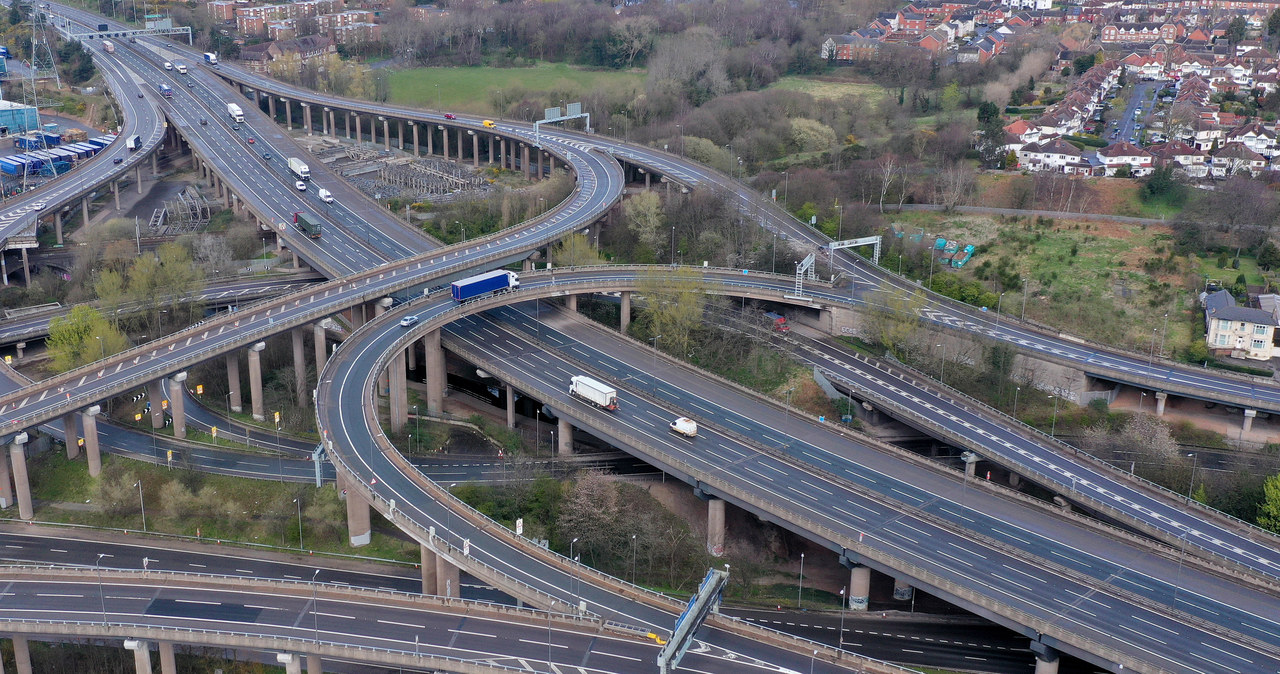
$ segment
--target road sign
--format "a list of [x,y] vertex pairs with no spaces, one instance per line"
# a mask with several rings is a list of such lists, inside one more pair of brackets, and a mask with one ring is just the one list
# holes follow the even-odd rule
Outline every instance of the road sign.
[[218,427],[214,426],[211,429],[211,431],[212,437],[216,440],[218,433]]
[[281,418],[281,414],[279,411],[275,411],[274,414],[274,420],[277,424],[280,422]]
[[523,522],[523,518],[518,518],[516,521],[516,535],[523,535],[523,530],[524,526]]
[[199,383],[196,387],[196,392],[199,396],[203,394],[203,385]]
[[136,413],[134,418],[135,422],[138,422],[142,420],[143,414],[141,413]]

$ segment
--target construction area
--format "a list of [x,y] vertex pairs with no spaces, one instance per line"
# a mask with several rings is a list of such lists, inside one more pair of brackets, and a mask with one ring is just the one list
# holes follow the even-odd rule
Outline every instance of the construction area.
[[414,157],[398,151],[389,151],[369,146],[354,146],[332,138],[310,136],[295,139],[307,149],[317,162],[324,164],[354,187],[375,200],[398,198],[418,202],[444,203],[459,198],[474,198],[492,189],[491,181],[475,168],[432,157]]

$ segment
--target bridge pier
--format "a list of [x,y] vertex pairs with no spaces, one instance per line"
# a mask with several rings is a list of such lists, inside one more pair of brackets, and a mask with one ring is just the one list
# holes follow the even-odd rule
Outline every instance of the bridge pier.
[[460,575],[458,567],[450,563],[442,555],[436,555],[436,594],[440,596],[456,598],[460,597]]
[[621,298],[620,325],[620,332],[626,334],[630,323],[631,305],[631,291],[621,291]]
[[577,303],[578,298],[577,294],[570,294],[565,297],[566,308],[571,312],[577,312],[578,308]]
[[322,371],[327,361],[327,353],[326,332],[322,321],[313,324],[312,328],[313,330],[314,348],[317,373]]
[[537,180],[541,181],[543,177],[543,161],[544,151],[540,148],[536,151],[537,159],[537,168],[536,170]]
[[66,456],[68,460],[73,460],[77,458],[80,452],[79,445],[79,434],[77,422],[77,416],[75,412],[68,412],[62,416],[64,431],[64,442],[66,450]]
[[161,665],[161,674],[177,674],[173,642],[163,641],[158,641],[158,649]]
[[573,426],[566,420],[559,417],[557,431],[557,444],[556,451],[557,455],[567,456],[573,454],[573,447],[572,440]]
[[228,406],[230,411],[239,413],[243,411],[240,389],[241,381],[239,367],[239,355],[237,351],[231,351],[226,354],[225,359],[228,377],[228,384],[229,388],[228,397]]
[[1032,650],[1035,654],[1036,660],[1034,674],[1057,674],[1060,660],[1056,650],[1038,641],[1032,641]]
[[402,349],[395,356],[391,358],[388,366],[389,376],[389,405],[390,427],[392,433],[402,431],[408,419],[407,388],[407,380],[405,362],[405,353]]
[[124,647],[133,652],[134,656],[135,669],[138,674],[150,674],[152,671],[152,666],[150,654],[149,643],[145,641],[130,639],[124,640]]
[[914,588],[908,580],[894,577],[893,598],[898,601],[907,601],[913,599],[914,593]]
[[347,519],[349,538],[349,544],[353,547],[359,547],[369,544],[371,539],[370,505],[361,494],[357,493],[348,483],[344,483],[343,490],[345,494],[347,510]]
[[[344,122],[344,129],[346,133],[346,137],[348,140],[352,140],[351,128],[352,122],[352,118],[357,116],[354,112],[348,111]],[[358,133],[358,126],[357,128],[357,135]],[[358,137],[357,139],[357,145],[358,143]]]
[[320,655],[310,654],[307,657],[307,670],[308,674],[323,674],[322,667],[322,659]]
[[488,145],[489,143],[487,164],[491,165],[495,162],[495,157],[498,156],[497,143],[497,136],[490,134],[488,137]]
[[[463,159],[463,129],[460,128],[456,130],[457,161],[461,163]],[[470,131],[470,135],[475,136],[474,131]]]
[[521,166],[525,180],[530,180],[531,172],[530,173],[529,150],[529,146],[522,143],[520,147],[521,149]]
[[403,151],[404,149],[404,141],[405,131],[404,120],[402,119],[396,121],[398,125],[397,130],[397,136],[398,148]]
[[725,500],[709,497],[707,501],[708,510],[707,531],[707,538],[706,545],[708,553],[716,557],[724,556],[725,548]]
[[513,387],[509,383],[505,385],[506,411],[506,418],[507,428],[512,429],[516,428],[515,407],[515,392]]
[[[384,314],[393,303],[392,298],[384,297],[374,303],[374,308],[373,313],[375,319]],[[379,374],[378,383],[378,391],[381,393],[389,394],[390,390],[390,379],[389,375],[390,365]]]
[[284,665],[285,674],[302,674],[301,665],[301,658],[299,655],[290,653],[278,653],[276,656],[277,662]]
[[322,135],[332,136],[336,136],[336,125],[334,111],[330,108],[324,107],[321,114],[322,126]]
[[[473,131],[469,130],[468,133],[472,139],[472,150],[473,168],[479,168],[479,136]],[[461,147],[460,152],[461,154]]]
[[[379,116],[379,120],[382,122],[382,126],[384,147],[384,151],[389,151],[390,149],[389,120],[384,116]],[[373,136],[372,125],[371,126],[371,137]]]
[[280,98],[284,106],[286,122],[286,131],[292,131],[292,104],[287,98]]
[[[117,212],[121,210],[119,196],[119,181],[112,181],[111,185],[113,194],[114,207]],[[62,243],[60,235],[57,243]],[[59,229],[59,236],[61,233]]]
[[12,475],[21,519],[28,520],[33,517],[33,505],[27,468],[25,450],[25,444],[30,440],[26,431],[15,435],[10,445],[10,458]]
[[436,329],[423,336],[422,341],[424,348],[424,364],[426,371],[425,382],[427,386],[427,411],[434,413],[442,412],[443,394],[447,381],[444,352],[442,347],[440,330]]
[[[55,222],[56,244],[63,245],[63,219],[61,211],[55,213]],[[118,191],[117,193],[117,209],[118,207]],[[113,187],[115,187],[115,183],[113,183]]]
[[413,139],[414,157],[421,157],[419,139],[419,124],[416,122],[411,122]]
[[307,134],[309,136],[313,135],[312,128],[312,121],[311,117],[310,104],[306,102],[300,102],[302,123]]
[[164,410],[162,402],[165,398],[165,393],[163,383],[163,379],[157,379],[147,383],[147,393],[150,405],[149,412],[152,428],[156,430],[164,428]]
[[421,593],[425,595],[431,595],[436,593],[437,587],[437,579],[436,572],[437,556],[435,552],[425,545],[420,545],[420,566],[422,585]]
[[268,113],[273,123],[277,120],[276,106],[276,102],[275,97],[268,94],[267,96],[268,109]]
[[0,455],[0,508],[7,508],[14,503],[14,490],[10,463],[7,457]]
[[[449,159],[449,133],[445,126],[441,125],[437,125],[437,129],[441,131],[442,141],[442,148],[441,157],[446,160]],[[430,149],[431,143],[431,136],[428,137],[428,144],[429,154],[431,153]]]
[[135,181],[136,189],[138,194],[142,194],[143,192],[142,186],[141,167],[136,165],[135,170]]
[[92,405],[81,413],[81,421],[85,442],[85,450],[89,475],[97,478],[101,472],[101,460],[98,435],[96,427],[96,417],[102,409],[99,405]]
[[33,671],[31,662],[28,637],[16,634],[12,638],[16,670],[18,674],[32,674]]
[[[1257,415],[1257,410],[1251,409],[1244,409],[1244,419],[1242,429],[1243,432],[1250,432],[1252,427],[1253,422]],[[25,264],[25,249],[23,249],[24,257],[24,266]]]
[[866,611],[868,606],[870,585],[870,567],[862,565],[856,565],[851,568],[849,588],[849,611]]
[[175,439],[186,439],[185,422],[185,382],[189,375],[185,372],[179,372],[170,377],[169,388],[170,409],[173,420],[173,430]]
[[249,347],[248,358],[250,383],[251,411],[254,421],[265,421],[265,414],[262,388],[261,353],[265,348],[265,342],[259,342]]
[[307,407],[309,398],[307,383],[307,372],[304,347],[305,335],[305,328],[296,328],[291,331],[293,354],[293,362],[298,404],[302,407]]

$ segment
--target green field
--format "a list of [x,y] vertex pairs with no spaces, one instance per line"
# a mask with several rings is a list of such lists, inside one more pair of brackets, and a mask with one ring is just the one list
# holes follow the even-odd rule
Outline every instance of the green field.
[[819,80],[810,78],[791,76],[782,78],[768,88],[807,93],[818,99],[833,100],[838,100],[848,96],[862,97],[868,104],[874,103],[884,96],[886,90],[877,84]]
[[[621,93],[638,92],[643,86],[645,75],[641,72],[589,71],[561,64],[544,64],[525,68],[456,67],[442,68],[419,68],[395,71],[390,78],[392,103],[477,114],[494,113],[499,91],[503,100],[518,100],[522,98],[578,101],[589,92],[610,91]],[[542,110],[530,110],[529,115],[540,117]]]

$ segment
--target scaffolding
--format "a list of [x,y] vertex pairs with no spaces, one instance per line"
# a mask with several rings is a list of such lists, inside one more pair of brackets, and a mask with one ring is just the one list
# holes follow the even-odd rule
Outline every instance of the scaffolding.
[[211,217],[211,209],[207,200],[198,190],[191,186],[187,186],[172,199],[165,201],[163,208],[154,210],[147,227],[153,236],[171,236],[196,232],[208,225]]

